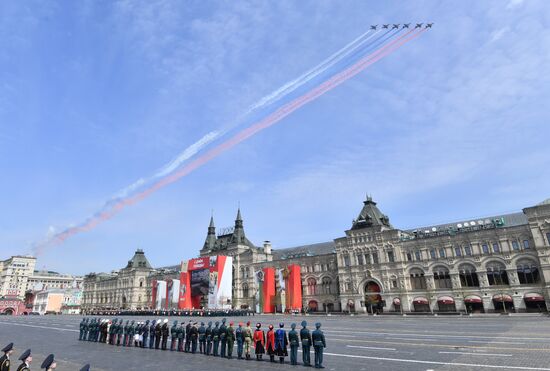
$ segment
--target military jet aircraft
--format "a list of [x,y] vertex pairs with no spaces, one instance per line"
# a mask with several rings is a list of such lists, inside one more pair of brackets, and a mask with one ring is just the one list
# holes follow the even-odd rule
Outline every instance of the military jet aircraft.
[[427,28],[432,28],[432,27],[434,23],[429,23],[424,27]]
[[393,24],[392,29],[398,29],[399,28],[399,24]]
[[406,23],[408,24],[403,24],[403,28],[409,28],[410,24],[411,23]]
[[424,23],[417,23],[415,27],[416,28],[421,28],[423,24]]
[[384,29],[388,29],[389,28],[389,24],[384,24],[382,28]]
[[372,30],[376,30],[378,25],[371,25],[370,28]]

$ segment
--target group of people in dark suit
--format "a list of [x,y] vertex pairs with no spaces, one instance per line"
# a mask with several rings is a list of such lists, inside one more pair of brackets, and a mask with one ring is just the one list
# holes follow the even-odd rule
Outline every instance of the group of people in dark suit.
[[[14,351],[14,343],[10,343],[1,350],[4,354],[0,358],[0,371],[9,371],[13,369],[17,371],[30,371],[33,360],[31,352],[31,349],[28,349],[21,354],[18,359],[22,363],[15,369],[11,367],[11,357]],[[49,371],[54,370],[58,367],[53,354],[51,354],[46,357],[42,363],[40,368]],[[80,369],[80,371],[90,371],[90,365],[88,364]]]
[[264,354],[269,355],[271,362],[275,362],[275,357],[279,358],[279,363],[284,363],[290,348],[290,362],[293,366],[298,364],[298,349],[302,344],[302,360],[304,366],[312,366],[310,358],[312,346],[315,354],[315,368],[323,368],[323,350],[326,346],[325,336],[321,330],[321,323],[316,323],[314,332],[307,329],[307,322],[303,320],[301,330],[297,332],[295,323],[291,324],[291,330],[287,332],[284,328],[284,323],[279,323],[279,327],[276,331],[273,325],[269,325],[266,333],[262,328],[262,324],[258,323],[254,331],[250,328],[250,320],[246,324],[238,322],[238,327],[234,328],[234,321],[228,324],[225,318],[218,322],[199,323],[195,320],[183,321],[178,326],[178,321],[173,321],[171,328],[168,324],[168,319],[137,322],[127,320],[125,326],[122,319],[90,319],[84,318],[81,323],[79,340],[106,343],[112,345],[176,351],[190,353],[197,353],[231,359],[236,345],[237,358],[250,360],[253,348],[257,361],[261,360]]

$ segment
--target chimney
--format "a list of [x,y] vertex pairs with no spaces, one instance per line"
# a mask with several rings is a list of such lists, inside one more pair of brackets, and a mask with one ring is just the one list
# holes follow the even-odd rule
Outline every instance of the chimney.
[[271,254],[271,242],[269,241],[264,241],[263,245],[264,253],[267,254]]

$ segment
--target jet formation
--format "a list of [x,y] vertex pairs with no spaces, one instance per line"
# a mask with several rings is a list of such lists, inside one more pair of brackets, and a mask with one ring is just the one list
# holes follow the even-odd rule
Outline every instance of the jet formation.
[[[399,29],[400,27],[403,29],[408,29],[411,25],[411,23],[406,23],[402,24],[385,24],[381,25],[381,29],[390,29],[390,25],[392,30],[395,29]],[[416,23],[415,29],[424,28],[432,28],[432,27],[434,23],[426,23],[424,26],[424,23]],[[378,24],[376,25],[371,25],[370,28],[372,30],[378,30]]]

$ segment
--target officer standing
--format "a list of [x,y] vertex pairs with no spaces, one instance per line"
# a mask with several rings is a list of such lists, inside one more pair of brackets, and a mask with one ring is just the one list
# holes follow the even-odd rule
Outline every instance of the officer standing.
[[114,319],[112,323],[110,325],[108,330],[109,334],[109,344],[112,345],[114,344],[115,332],[117,319]]
[[191,335],[192,321],[190,320],[187,325],[186,327],[185,338],[186,342],[185,343],[185,352],[189,353],[191,348]]
[[243,324],[241,321],[238,325],[238,327],[235,331],[235,339],[237,343],[237,355],[238,359],[242,359],[243,351],[244,335]]
[[13,343],[10,343],[1,350],[4,354],[0,359],[0,371],[9,371],[10,369],[10,356],[13,352]]
[[308,328],[307,329],[307,324],[306,320],[301,322],[302,328],[300,331],[300,338],[302,342],[302,350],[303,362],[304,366],[312,367],[311,366],[310,355],[310,351],[312,343],[312,339],[311,334]]
[[160,344],[162,336],[162,324],[160,319],[159,319],[156,324],[155,329],[155,348],[157,351],[160,347]]
[[[128,337],[126,346],[131,347],[134,340],[134,336],[136,332],[136,328],[134,324],[135,322],[133,319],[128,327]],[[125,336],[125,340],[126,342],[126,338]]]
[[226,333],[227,353],[227,358],[230,359],[232,358],[232,354],[234,345],[235,338],[235,334],[233,326],[234,322],[230,322],[228,327],[227,328]]
[[213,356],[218,356],[219,340],[219,330],[220,332],[219,326],[219,322],[217,321],[215,322],[215,326],[212,330],[213,344]]
[[252,331],[250,327],[250,321],[248,321],[246,325],[247,326],[243,331],[244,349],[245,357],[246,361],[251,359],[250,355],[252,342]]
[[149,329],[149,325],[150,321],[146,319],[145,323],[142,328],[143,341],[142,342],[141,347],[144,348],[148,347]]
[[290,346],[290,359],[291,365],[297,365],[297,355],[299,344],[299,340],[298,333],[295,329],[297,324],[293,323],[291,325],[291,329],[288,334],[288,338]]
[[161,329],[162,343],[162,350],[167,350],[167,342],[170,330],[169,331],[168,323],[168,319],[164,319],[163,324]]
[[123,325],[123,319],[120,319],[116,327],[116,335],[117,340],[116,345],[119,346],[120,346],[121,342],[123,339],[124,330]]
[[178,344],[177,348],[179,352],[182,352],[184,350],[184,346],[185,330],[184,323],[182,320],[182,322],[178,328],[177,331]]
[[89,323],[88,328],[88,337],[85,339],[84,340],[92,341],[94,340],[93,337],[95,321],[97,319],[93,318]]
[[197,322],[194,322],[192,327],[191,328],[191,350],[192,354],[195,354],[197,349],[198,339],[198,329]]
[[201,322],[201,326],[198,328],[199,344],[199,351],[201,354],[205,354],[206,352],[206,328],[204,322]]
[[123,344],[121,345],[126,346],[127,346],[128,342],[129,330],[129,320],[127,320],[125,325],[124,326],[123,330],[124,330]]
[[212,322],[210,321],[208,322],[208,326],[206,329],[206,349],[205,353],[206,355],[210,355],[212,350]]
[[262,359],[262,355],[265,354],[265,347],[264,349],[265,341],[265,334],[263,330],[261,328],[261,324],[257,323],[253,338],[254,345],[256,358],[257,360],[261,360]]
[[322,366],[323,358],[323,349],[326,348],[326,345],[324,333],[320,330],[321,326],[321,323],[316,323],[316,329],[312,333],[312,338],[314,347],[315,359],[315,368],[325,368]]
[[178,322],[176,319],[174,322],[173,320],[173,325],[170,330],[171,340],[170,351],[174,351],[176,347],[177,338],[178,330],[178,325],[177,327]]
[[79,331],[80,329],[79,336],[79,340],[83,340],[84,335],[85,331],[86,322],[86,318],[83,318],[80,324]]
[[30,371],[30,366],[32,362],[32,360],[31,349],[27,349],[19,358],[23,363],[17,368],[17,371]]
[[275,332],[275,353],[279,356],[279,360],[282,365],[284,362],[284,358],[289,355],[288,354],[287,350],[288,340],[286,333],[284,329],[284,323],[280,323],[279,325],[279,329]]
[[155,340],[155,336],[156,324],[155,320],[152,320],[149,329],[149,347],[151,350],[154,346]]
[[220,341],[221,345],[220,356],[223,358],[227,357],[226,356],[226,348],[227,338],[226,340],[227,334],[227,328],[225,324],[226,322],[226,318],[223,318],[221,322],[223,322],[222,323],[219,330]]
[[56,369],[56,365],[57,367],[53,354],[49,354],[51,355],[48,355],[41,365],[41,369],[46,369],[46,371],[48,371]]

